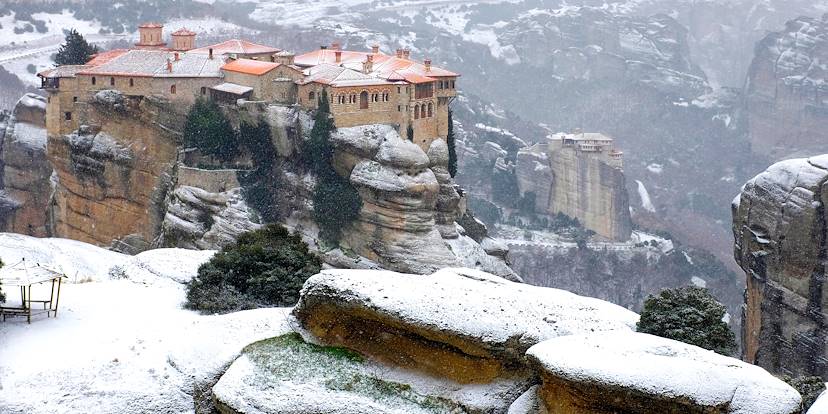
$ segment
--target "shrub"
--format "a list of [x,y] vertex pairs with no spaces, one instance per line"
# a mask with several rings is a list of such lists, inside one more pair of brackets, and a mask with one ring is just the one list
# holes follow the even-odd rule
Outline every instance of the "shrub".
[[[5,297],[2,291],[2,287],[0,284],[0,303],[4,303],[5,301]],[[0,268],[2,268],[4,264],[3,263],[0,259]]]
[[826,388],[825,382],[819,377],[814,376],[793,378],[789,376],[784,376],[782,379],[798,391],[802,397],[801,413],[806,413]]
[[687,286],[675,289],[666,289],[657,296],[650,296],[645,300],[640,320],[637,325],[637,331],[680,341],[714,351],[723,355],[732,355],[736,348],[735,335],[723,320],[727,309],[711,295],[707,289]]
[[272,139],[271,131],[268,123],[263,119],[259,119],[258,124],[251,124],[247,122],[242,122],[239,131],[239,142],[252,156],[254,168],[252,172],[240,175],[240,180],[244,190],[243,194],[247,203],[259,212],[266,223],[278,221],[280,217],[280,207],[283,203],[280,187],[280,175],[274,165],[277,155]]
[[188,113],[184,128],[184,142],[186,146],[199,149],[203,155],[215,157],[224,162],[228,161],[238,155],[238,145],[235,132],[230,122],[216,103],[199,97],[195,102]]
[[321,261],[311,252],[298,234],[291,234],[282,225],[272,224],[261,229],[243,234],[235,243],[222,249],[211,260],[200,267],[197,275],[187,286],[187,300],[185,307],[206,312],[228,312],[262,306],[293,306],[298,300],[299,292],[306,279],[321,270]]
[[451,177],[455,177],[457,173],[457,165],[456,142],[453,126],[453,112],[450,108],[448,111],[448,129],[446,141],[448,149],[449,161],[448,166],[449,172]]

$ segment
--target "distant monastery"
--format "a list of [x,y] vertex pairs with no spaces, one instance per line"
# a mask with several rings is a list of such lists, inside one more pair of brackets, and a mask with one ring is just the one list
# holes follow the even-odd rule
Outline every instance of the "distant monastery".
[[199,48],[195,47],[196,33],[183,29],[172,32],[170,45],[165,41],[162,24],[150,23],[139,26],[140,41],[132,48],[100,52],[84,65],[66,65],[39,73],[43,89],[48,91],[47,130],[50,135],[62,135],[76,130],[82,122],[78,113],[101,90],[114,89],[129,97],[157,96],[190,106],[199,96],[232,105],[240,99],[298,106],[307,109],[316,109],[322,91],[326,90],[336,125],[342,127],[370,124],[392,124],[405,139],[410,125],[413,129],[414,141],[425,150],[435,138],[446,138],[448,131],[448,106],[457,93],[456,84],[458,74],[432,65],[428,58],[420,62],[411,61],[409,49],[399,49],[392,55],[383,54],[377,45],[369,51],[343,51],[337,43],[298,56],[280,49],[235,39]]

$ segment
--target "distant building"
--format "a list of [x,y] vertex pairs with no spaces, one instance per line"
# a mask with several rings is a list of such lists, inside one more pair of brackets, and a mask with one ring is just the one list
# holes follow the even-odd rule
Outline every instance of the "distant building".
[[562,133],[551,135],[548,142],[550,152],[567,148],[575,151],[582,156],[596,158],[615,168],[623,170],[623,152],[616,150],[613,144],[613,139],[599,133],[586,133],[579,131],[570,134]]
[[157,96],[184,105],[190,105],[199,95],[226,104],[233,104],[239,99],[300,106],[306,109],[315,109],[324,90],[327,94],[336,125],[342,127],[370,124],[393,124],[406,139],[408,128],[412,128],[414,141],[426,151],[435,138],[445,138],[448,132],[448,107],[457,94],[457,74],[433,65],[429,58],[419,62],[411,61],[409,49],[399,49],[392,55],[383,54],[378,46],[373,46],[370,51],[345,51],[337,44],[297,56],[287,51],[238,39],[230,39],[217,44],[196,48],[196,33],[183,28],[171,33],[170,48],[163,36],[163,26],[156,22],[139,25],[139,41],[133,49],[120,49],[100,53],[85,65],[63,66],[39,73],[43,89],[48,91],[47,128],[50,134],[65,134],[77,129],[79,122],[78,112],[101,90],[114,89],[129,97]]

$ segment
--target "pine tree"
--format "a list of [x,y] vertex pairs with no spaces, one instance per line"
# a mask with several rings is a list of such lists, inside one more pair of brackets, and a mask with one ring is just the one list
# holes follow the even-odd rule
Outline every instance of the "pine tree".
[[184,142],[188,147],[197,148],[205,155],[215,157],[224,162],[229,161],[238,154],[238,145],[235,132],[230,122],[215,102],[204,99],[199,97],[189,111],[184,128]]
[[704,288],[692,287],[681,288],[664,290],[657,296],[650,295],[645,301],[637,327],[638,331],[680,341],[714,351],[723,355],[732,355],[736,348],[735,335],[723,320],[727,309],[720,303]]
[[448,131],[446,141],[448,147],[449,161],[448,167],[451,177],[455,177],[457,173],[457,163],[456,144],[453,127],[453,112],[450,108],[448,111]]
[[277,152],[273,143],[270,126],[262,116],[257,123],[242,122],[239,129],[239,143],[251,154],[254,168],[251,172],[238,175],[244,190],[243,192],[246,202],[258,211],[266,224],[277,221],[281,218],[279,206],[283,204],[283,196],[280,186],[280,172],[276,169],[274,162],[277,158]]
[[[5,301],[5,297],[2,291],[2,286],[0,286],[0,303],[4,303]],[[4,264],[3,263],[1,259],[0,261],[0,268],[2,268]]]
[[65,36],[65,43],[61,45],[55,57],[55,63],[58,65],[82,65],[87,63],[93,55],[99,52],[98,46],[90,45],[81,34],[72,28]]
[[362,201],[357,191],[350,183],[348,179],[340,176],[332,166],[334,150],[331,144],[331,135],[336,129],[330,109],[327,93],[324,89],[319,98],[319,103],[315,118],[315,122],[310,134],[310,139],[305,143],[304,150],[306,163],[317,176],[317,182],[313,196],[314,209],[313,216],[320,229],[320,238],[332,244],[337,244],[341,237],[342,229],[357,217],[362,206]]

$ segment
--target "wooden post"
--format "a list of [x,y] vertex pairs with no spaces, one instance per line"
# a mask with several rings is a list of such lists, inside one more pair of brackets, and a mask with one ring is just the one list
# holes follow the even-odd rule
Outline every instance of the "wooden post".
[[57,317],[58,306],[60,294],[60,290],[63,276],[62,278],[62,276],[58,278],[58,286],[57,295],[55,300],[55,304],[54,311],[55,317]]
[[[27,306],[28,310],[27,320],[30,325],[31,321],[31,302],[30,302],[28,308]],[[31,284],[29,284],[28,287],[28,297],[29,301],[31,301]]]

